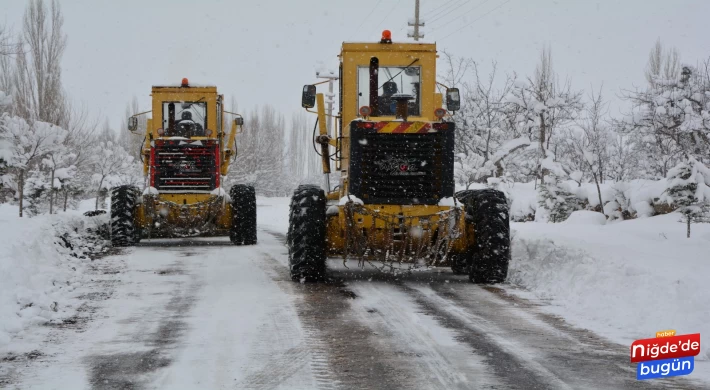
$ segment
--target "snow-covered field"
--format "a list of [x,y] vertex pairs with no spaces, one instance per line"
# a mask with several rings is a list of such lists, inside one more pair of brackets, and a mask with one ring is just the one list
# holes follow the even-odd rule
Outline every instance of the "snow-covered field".
[[[587,218],[556,224],[514,223],[514,250],[509,279],[509,283],[524,287],[528,293],[549,301],[549,310],[575,323],[628,346],[635,339],[654,337],[656,330],[675,329],[679,334],[692,333],[710,334],[710,288],[707,283],[710,272],[710,225],[695,225],[693,237],[686,239],[684,225],[678,222],[679,214],[670,214],[649,218],[600,225],[596,219]],[[710,360],[710,344],[704,344],[699,360]]]

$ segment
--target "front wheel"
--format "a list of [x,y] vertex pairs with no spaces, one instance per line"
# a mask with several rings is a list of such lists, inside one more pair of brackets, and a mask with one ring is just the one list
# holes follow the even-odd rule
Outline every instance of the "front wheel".
[[290,276],[295,281],[319,281],[325,279],[326,269],[326,199],[324,191],[320,187],[309,185],[301,185],[293,194],[290,205],[289,226],[287,238],[289,253]]
[[230,230],[230,239],[236,245],[253,245],[257,243],[256,204],[255,188],[242,184],[238,184],[231,187],[230,194],[232,209],[232,220]]
[[465,196],[459,197],[465,199],[465,206],[467,223],[472,223],[474,227],[475,244],[469,258],[469,279],[475,283],[495,284],[504,282],[507,276],[510,258],[510,240],[509,211],[505,195],[500,191],[489,189],[466,191]]
[[111,219],[110,223],[111,229],[111,242],[114,247],[129,246],[138,242],[137,235],[139,234],[134,219],[139,192],[138,187],[127,185],[111,188]]

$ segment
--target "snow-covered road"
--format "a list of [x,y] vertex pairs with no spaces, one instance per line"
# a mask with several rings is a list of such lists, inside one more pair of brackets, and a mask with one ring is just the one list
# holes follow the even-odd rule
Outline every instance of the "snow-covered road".
[[88,299],[71,322],[44,330],[42,348],[34,355],[0,362],[9,389],[511,389],[584,389],[701,388],[690,377],[636,382],[634,368],[629,362],[627,347],[604,340],[593,333],[575,328],[541,309],[543,303],[524,299],[506,289],[473,285],[443,269],[395,277],[372,270],[348,269],[338,260],[330,260],[330,282],[318,284],[296,284],[289,279],[282,223],[265,220],[259,233],[259,244],[252,247],[235,247],[226,239],[148,240],[122,254],[101,259],[92,283],[84,287]]

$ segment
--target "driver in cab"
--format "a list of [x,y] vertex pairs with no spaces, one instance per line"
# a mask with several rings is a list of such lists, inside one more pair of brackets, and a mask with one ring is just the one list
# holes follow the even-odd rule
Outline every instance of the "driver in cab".
[[175,132],[177,136],[185,137],[200,136],[204,136],[204,130],[202,126],[198,123],[194,122],[192,118],[192,113],[189,111],[184,111],[181,115],[181,119],[175,123]]
[[396,111],[396,102],[393,98],[393,95],[397,94],[398,90],[397,83],[390,81],[383,83],[383,94],[378,97],[378,108],[380,116],[384,116],[395,115]]

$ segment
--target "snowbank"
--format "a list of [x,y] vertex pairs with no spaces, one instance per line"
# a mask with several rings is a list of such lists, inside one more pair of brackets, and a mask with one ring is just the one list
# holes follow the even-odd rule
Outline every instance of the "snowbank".
[[16,206],[4,204],[0,206],[0,231],[3,238],[0,242],[0,352],[13,336],[21,336],[28,326],[68,317],[74,314],[78,302],[72,293],[81,284],[85,277],[84,273],[90,261],[86,254],[100,252],[106,249],[107,243],[87,231],[96,229],[109,221],[106,215],[88,218],[77,212],[70,212],[49,216],[40,216],[32,218],[18,218]]
[[605,225],[607,221],[605,216],[601,213],[593,211],[583,210],[572,212],[568,219],[561,223],[565,224],[592,225]]
[[[509,211],[511,219],[515,221],[528,221],[534,215],[537,208],[537,191],[533,182],[528,183],[498,183],[497,188],[505,193],[510,203],[510,209]],[[474,183],[468,187],[473,190],[480,189],[489,188],[486,184]],[[464,190],[464,187],[457,186],[456,191]]]
[[[654,212],[653,205],[659,203],[667,184],[666,180],[645,180],[640,179],[627,182],[606,182],[600,185],[600,190],[603,203],[616,202],[614,209],[620,208],[634,214],[638,217],[647,217],[652,216]],[[536,214],[538,203],[538,192],[534,182],[524,183],[510,183],[500,182],[496,187],[505,193],[511,202],[510,209],[511,220],[520,222],[528,221]],[[595,183],[582,183],[581,186],[573,180],[568,180],[560,184],[562,187],[592,208],[596,208],[599,204],[599,195]],[[485,184],[474,183],[468,188],[473,189],[489,188]],[[466,188],[460,186],[456,186],[457,192]]]
[[[601,225],[582,214],[571,222],[558,224],[513,223],[513,259],[510,267],[509,280],[512,284],[524,287],[536,297],[550,302],[549,310],[584,328],[591,329],[615,341],[629,345],[635,339],[654,337],[656,331],[663,329],[674,329],[679,333],[693,333],[710,334],[710,287],[707,282],[710,271],[709,251],[710,245],[710,224],[695,224],[691,239],[686,239],[684,225],[678,222],[679,213]],[[699,360],[710,360],[710,344],[704,344]],[[517,288],[510,290],[522,294]]]

